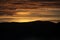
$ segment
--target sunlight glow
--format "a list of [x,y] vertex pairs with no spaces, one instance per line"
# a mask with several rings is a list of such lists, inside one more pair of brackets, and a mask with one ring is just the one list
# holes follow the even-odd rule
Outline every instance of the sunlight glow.
[[15,22],[31,22],[36,20],[32,19],[34,20],[30,19],[32,20],[28,19],[16,19],[18,20],[15,19],[10,21]]
[[16,15],[25,16],[32,14],[29,12],[16,12]]

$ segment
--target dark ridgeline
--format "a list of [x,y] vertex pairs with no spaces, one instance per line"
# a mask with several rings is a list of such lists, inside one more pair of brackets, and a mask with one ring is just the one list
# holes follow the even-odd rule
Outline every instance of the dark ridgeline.
[[60,21],[59,23],[55,23],[47,21],[33,21],[35,22],[22,23],[13,22],[11,23],[6,22],[4,23],[0,23],[0,33],[2,34],[0,34],[3,39],[6,40],[35,40],[33,39],[40,40],[47,40],[45,39],[50,40],[54,40],[59,39],[59,36],[60,32],[59,34],[60,30]]

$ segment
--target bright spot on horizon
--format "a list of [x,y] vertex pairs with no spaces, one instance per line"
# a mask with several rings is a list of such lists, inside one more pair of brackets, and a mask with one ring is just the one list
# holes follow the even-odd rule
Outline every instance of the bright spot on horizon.
[[30,22],[35,20],[24,19],[21,19],[19,20],[15,20],[15,22]]

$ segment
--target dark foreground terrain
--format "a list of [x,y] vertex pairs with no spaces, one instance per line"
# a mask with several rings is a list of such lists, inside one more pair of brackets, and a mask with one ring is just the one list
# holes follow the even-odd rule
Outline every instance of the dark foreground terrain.
[[43,21],[34,21],[36,22],[23,23],[13,23],[15,22],[10,23],[4,22],[6,23],[0,23],[0,40],[60,40],[60,35],[59,37],[60,31],[60,23],[54,23],[47,21],[41,22]]

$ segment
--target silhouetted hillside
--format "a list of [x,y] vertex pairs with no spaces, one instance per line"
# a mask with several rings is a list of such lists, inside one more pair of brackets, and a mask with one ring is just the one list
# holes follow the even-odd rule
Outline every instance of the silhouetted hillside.
[[[59,34],[60,30],[60,23],[55,23],[47,21],[33,21],[35,22],[24,23],[20,23],[14,22],[10,23],[6,22],[4,23],[0,23],[0,32],[1,34],[0,35],[5,37],[1,37],[5,40],[30,40],[28,39],[35,40],[33,39],[41,40],[45,40],[46,39],[51,40],[56,40],[59,35],[60,33]],[[59,38],[58,37],[58,39],[59,39]],[[56,38],[56,39],[55,39],[55,38]]]

